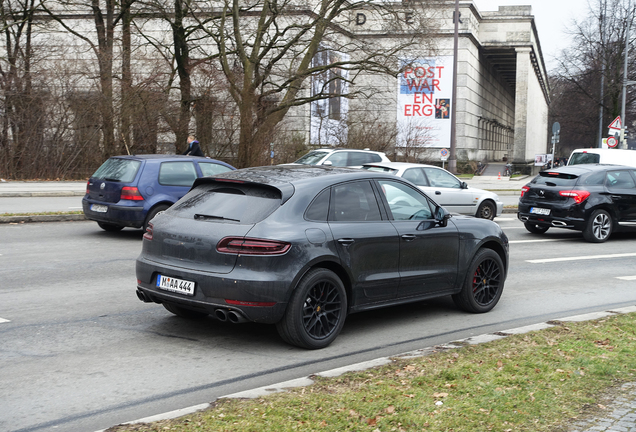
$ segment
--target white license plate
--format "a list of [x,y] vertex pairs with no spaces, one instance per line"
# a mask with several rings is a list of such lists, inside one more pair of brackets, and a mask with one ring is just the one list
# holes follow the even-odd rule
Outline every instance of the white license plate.
[[156,286],[160,289],[174,292],[192,296],[194,293],[195,286],[195,282],[183,280],[171,277],[161,275],[157,275]]
[[533,207],[530,209],[530,213],[542,215],[549,215],[551,210],[549,209]]
[[108,209],[108,206],[104,205],[94,204],[92,204],[90,208],[92,212],[93,211],[99,213],[106,213]]

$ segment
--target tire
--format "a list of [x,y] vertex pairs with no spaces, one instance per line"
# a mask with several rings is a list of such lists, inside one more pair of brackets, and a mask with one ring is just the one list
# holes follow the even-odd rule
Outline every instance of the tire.
[[476,217],[491,220],[493,220],[496,214],[496,208],[495,204],[491,201],[484,201],[479,205],[477,212]]
[[164,308],[175,315],[179,317],[189,319],[201,319],[207,317],[208,313],[196,311],[181,307],[171,303],[163,303]]
[[159,204],[152,208],[148,213],[144,221],[142,228],[145,233],[146,230],[149,222],[157,215],[163,212],[168,209],[171,205],[163,204]]
[[343,284],[336,274],[329,270],[320,268],[316,268],[309,271],[301,280],[292,294],[283,319],[276,325],[279,335],[288,343],[305,349],[318,349],[326,347],[334,341],[343,327],[347,311],[347,301],[346,292]]
[[480,249],[474,257],[469,267],[464,283],[460,292],[452,296],[454,303],[460,308],[466,311],[474,313],[484,313],[490,311],[498,302],[502,294],[504,286],[505,272],[503,263],[500,256],[496,252],[491,249]]
[[585,229],[583,231],[583,236],[586,241],[596,243],[606,242],[610,236],[613,230],[613,223],[611,215],[607,211],[600,209],[594,211],[586,223]]
[[540,225],[533,223],[529,222],[525,222],[524,225],[527,231],[534,234],[542,234],[546,232],[547,232],[550,227],[548,226]]
[[123,226],[101,222],[97,222],[99,227],[108,232],[116,232],[120,231],[125,227]]

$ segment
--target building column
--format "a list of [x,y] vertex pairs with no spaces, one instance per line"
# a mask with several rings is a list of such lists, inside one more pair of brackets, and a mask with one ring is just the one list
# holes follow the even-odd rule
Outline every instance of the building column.
[[528,104],[529,74],[533,71],[530,56],[531,48],[516,48],[516,82],[515,105],[514,139],[513,150],[513,163],[525,164],[528,160],[527,151],[527,137]]

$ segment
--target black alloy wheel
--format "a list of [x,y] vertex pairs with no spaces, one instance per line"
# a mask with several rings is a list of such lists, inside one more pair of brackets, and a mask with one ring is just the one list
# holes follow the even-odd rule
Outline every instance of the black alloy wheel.
[[550,227],[548,226],[540,225],[530,222],[525,222],[524,225],[527,231],[534,234],[542,234],[546,232],[547,232]]
[[277,329],[281,337],[290,344],[309,349],[319,349],[328,346],[339,334],[344,324],[347,308],[347,299],[344,287],[337,275],[328,269],[316,268],[308,272],[301,280],[293,293],[284,317],[277,325]]
[[495,204],[491,201],[485,201],[480,204],[477,213],[477,217],[490,220],[494,219],[496,213],[496,209]]
[[504,283],[504,266],[500,256],[494,251],[490,249],[481,249],[477,253],[472,261],[462,289],[459,293],[452,296],[453,300],[458,307],[469,312],[478,313],[482,313],[490,311],[497,303],[502,295]]
[[588,220],[585,228],[583,231],[583,236],[586,241],[596,243],[605,242],[611,235],[613,228],[613,223],[611,215],[607,211],[600,209],[594,211]]

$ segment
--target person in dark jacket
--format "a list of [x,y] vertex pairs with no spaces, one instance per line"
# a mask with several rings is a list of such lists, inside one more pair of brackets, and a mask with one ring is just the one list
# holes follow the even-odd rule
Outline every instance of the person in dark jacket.
[[188,147],[184,153],[182,153],[183,155],[198,156],[204,157],[205,156],[203,152],[200,147],[199,143],[195,138],[194,136],[190,135],[187,140],[188,144]]

